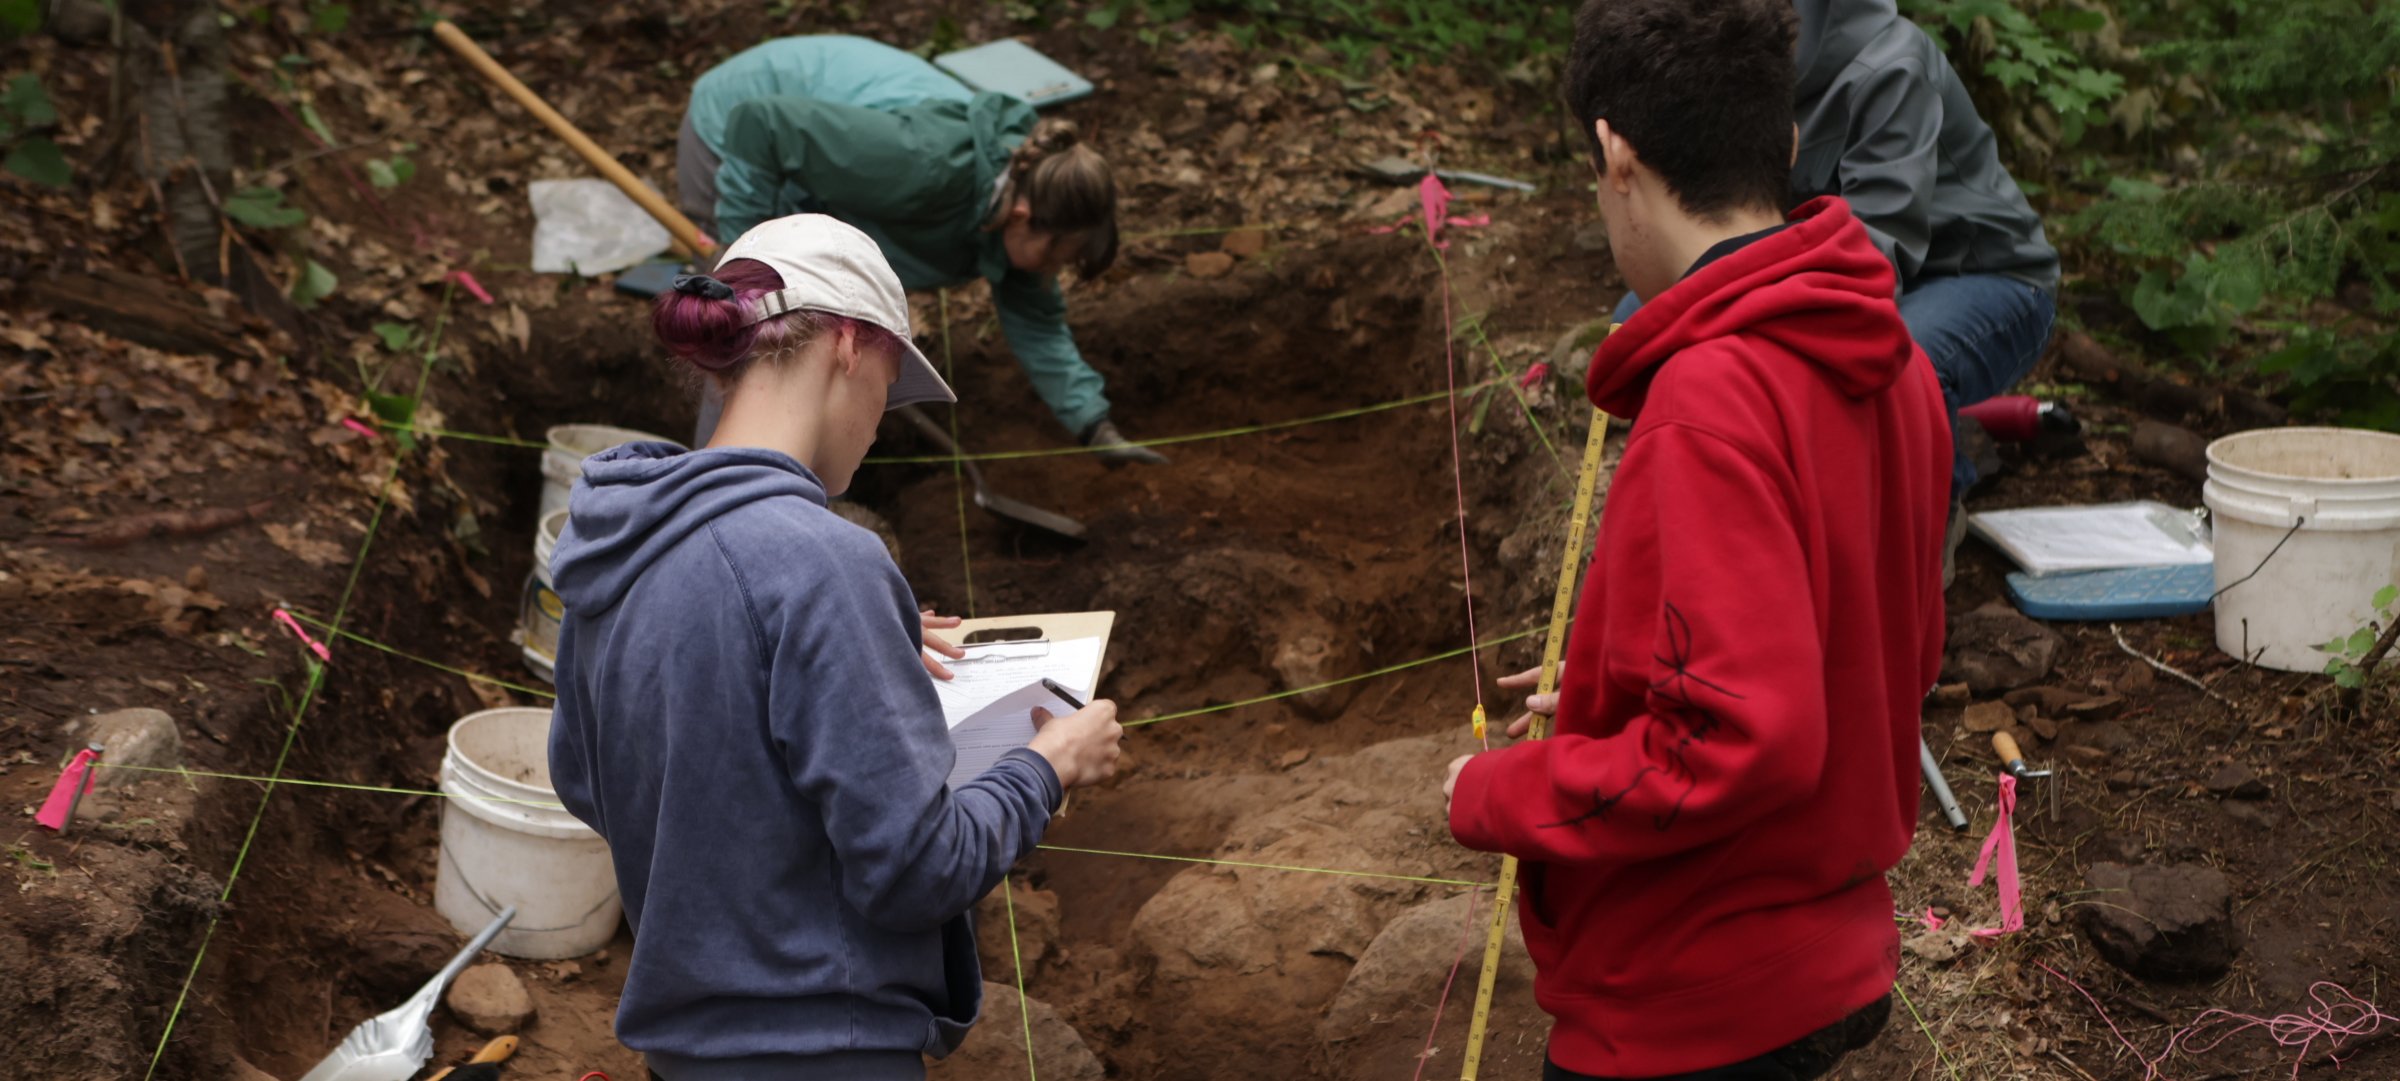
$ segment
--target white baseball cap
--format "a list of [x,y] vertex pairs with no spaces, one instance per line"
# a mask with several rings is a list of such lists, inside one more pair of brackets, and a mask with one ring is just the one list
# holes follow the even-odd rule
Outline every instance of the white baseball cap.
[[862,231],[827,214],[799,214],[768,220],[750,229],[725,249],[718,266],[736,259],[753,259],[776,270],[785,287],[755,299],[745,318],[746,325],[803,309],[863,320],[895,335],[904,353],[900,375],[888,392],[886,409],[924,402],[956,402],[956,395],[912,340],[908,307],[902,285],[876,243]]

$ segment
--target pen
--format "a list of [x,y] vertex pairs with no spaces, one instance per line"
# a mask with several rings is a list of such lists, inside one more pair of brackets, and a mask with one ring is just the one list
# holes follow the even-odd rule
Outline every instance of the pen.
[[1077,710],[1085,708],[1085,703],[1075,694],[1067,688],[1051,679],[1043,678],[1041,682],[1045,689]]

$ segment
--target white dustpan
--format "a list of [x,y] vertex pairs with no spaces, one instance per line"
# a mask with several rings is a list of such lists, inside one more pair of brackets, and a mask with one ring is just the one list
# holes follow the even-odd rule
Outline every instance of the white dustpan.
[[465,948],[402,1005],[358,1024],[326,1058],[309,1071],[300,1081],[405,1081],[415,1075],[431,1057],[434,1041],[427,1021],[449,984],[513,918],[517,909],[510,905],[472,939]]

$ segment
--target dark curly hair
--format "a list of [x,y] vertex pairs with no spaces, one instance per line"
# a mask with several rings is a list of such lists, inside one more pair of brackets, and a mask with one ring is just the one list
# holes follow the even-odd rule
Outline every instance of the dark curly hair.
[[1604,118],[1667,183],[1687,213],[1712,218],[1737,209],[1767,206],[1781,212],[1789,201],[1796,75],[1794,53],[1797,18],[1791,0],[1587,0],[1577,13],[1574,41],[1564,70],[1564,103],[1591,142],[1596,166],[1602,154],[1593,127]]

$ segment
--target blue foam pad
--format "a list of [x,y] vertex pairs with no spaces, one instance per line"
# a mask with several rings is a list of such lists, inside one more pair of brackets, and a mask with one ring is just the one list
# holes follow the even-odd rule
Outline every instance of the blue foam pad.
[[933,63],[975,90],[1002,93],[1041,107],[1078,99],[1093,94],[1093,84],[1025,44],[1010,38],[936,57]]
[[2207,610],[2214,587],[2214,568],[2209,564],[2092,571],[2037,577],[2018,572],[2006,575],[2006,586],[2015,604],[2028,616],[2046,620],[2112,620],[2168,617],[2192,614]]

